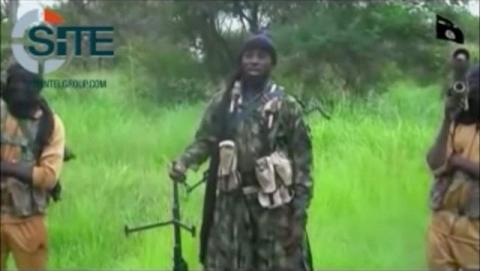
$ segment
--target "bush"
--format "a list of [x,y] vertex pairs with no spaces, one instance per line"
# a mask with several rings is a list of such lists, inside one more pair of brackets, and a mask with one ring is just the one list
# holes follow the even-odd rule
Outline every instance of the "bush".
[[121,68],[126,75],[124,79],[125,84],[130,85],[130,90],[137,96],[153,100],[158,103],[164,104],[181,103],[189,103],[204,99],[206,95],[205,88],[208,84],[208,78],[203,70],[199,61],[193,54],[188,52],[188,50],[177,47],[166,40],[159,40],[156,44],[151,44],[139,42],[131,43],[121,49],[119,55],[125,56],[121,61]]

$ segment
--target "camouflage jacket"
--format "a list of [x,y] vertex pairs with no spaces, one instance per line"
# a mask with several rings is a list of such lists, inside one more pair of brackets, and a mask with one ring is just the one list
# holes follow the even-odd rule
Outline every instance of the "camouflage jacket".
[[[232,130],[230,138],[236,143],[238,151],[238,170],[242,172],[253,172],[255,160],[270,153],[272,148],[281,149],[287,153],[292,165],[295,197],[292,202],[296,213],[304,216],[312,198],[313,182],[311,175],[312,165],[312,146],[310,137],[309,128],[302,118],[303,110],[294,98],[285,94],[281,98],[281,108],[275,113],[273,129],[268,129],[266,117],[262,114],[263,103],[258,103],[250,114],[236,123]],[[218,131],[226,130],[225,122],[232,123],[231,116],[224,117],[219,109],[224,101],[225,91],[216,94],[211,100],[204,114],[194,140],[186,149],[179,159],[188,167],[196,168],[210,157],[213,151],[220,140]],[[248,107],[249,100],[244,106]],[[271,81],[266,88],[272,83]]]

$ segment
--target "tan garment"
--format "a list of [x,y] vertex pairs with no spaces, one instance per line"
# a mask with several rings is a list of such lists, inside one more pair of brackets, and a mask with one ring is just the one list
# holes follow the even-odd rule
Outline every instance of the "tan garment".
[[440,211],[433,214],[431,224],[428,230],[427,259],[430,270],[460,270],[460,268],[471,270],[480,270],[480,224],[479,220],[471,220],[464,216],[459,216],[449,211]]
[[[8,182],[17,180],[11,180],[11,178],[1,177],[7,179],[2,179],[0,187],[1,196],[0,205],[1,209],[0,218],[0,241],[1,245],[0,254],[0,264],[1,270],[5,270],[7,258],[11,253],[19,270],[45,270],[47,261],[47,232],[44,221],[43,214],[34,214],[24,217],[15,216],[9,212],[8,197],[3,195],[10,195]],[[38,162],[33,169],[33,187],[37,190],[44,190],[51,189],[56,183],[60,173],[63,164],[63,160],[65,140],[65,133],[63,124],[60,118],[54,113],[54,127],[48,145],[44,146]],[[16,133],[21,133],[17,120],[12,115],[3,114],[5,108],[2,108],[2,118],[5,122],[1,130],[2,134],[7,135],[14,139]],[[5,161],[15,162],[20,160],[21,151],[19,145],[1,144],[1,159]],[[36,116],[37,119],[41,117],[42,112],[40,110]]]
[[[65,133],[63,124],[58,115],[54,114],[54,128],[51,136],[49,140],[49,144],[44,147],[37,165],[33,169],[33,185],[35,189],[51,189],[55,185],[60,173],[63,163],[63,157],[65,141]],[[20,147],[6,144],[6,145],[1,144],[1,159],[5,161],[9,161],[13,162],[18,161],[21,153]],[[4,133],[12,136],[16,133],[21,132],[18,124],[15,118],[10,115],[6,118],[5,127],[2,127],[2,133]],[[8,187],[7,182],[2,181],[0,186],[2,199],[0,204],[3,210],[7,210],[6,205],[8,207],[7,196],[9,192],[7,191]],[[0,222],[3,223],[8,223],[15,222],[18,218],[6,212],[2,212]],[[35,116],[39,119],[41,115],[41,111]]]
[[[447,158],[453,153],[461,154],[462,157],[474,162],[479,163],[480,161],[480,135],[478,130],[476,124],[468,125],[463,125],[459,124],[455,130],[451,127],[447,148]],[[471,191],[475,189],[474,186],[478,185],[478,179],[476,184],[472,180],[468,180],[464,174],[455,174],[455,177],[444,198],[443,205],[445,209],[456,209],[457,207],[466,205]]]
[[474,124],[466,125],[458,124],[454,130],[453,124],[450,130],[447,147],[447,157],[454,151],[461,154],[465,158],[473,161],[480,162],[480,148],[479,150],[480,142],[480,137],[477,126],[479,124]]
[[[471,199],[472,193],[478,193],[478,185],[479,180],[475,180],[459,171],[454,174],[452,182],[447,191],[443,199],[441,210],[433,213],[428,231],[427,257],[428,265],[431,270],[460,270],[460,268],[476,270],[480,270],[480,223],[478,219],[470,218],[464,215],[459,215],[457,211],[468,205],[468,200]],[[457,125],[455,132],[452,126],[448,140],[447,153],[447,158],[453,153],[459,153],[465,158],[471,161],[479,163],[480,159],[480,148],[479,140],[480,136],[475,123],[474,125]]]
[[[54,114],[54,128],[48,145],[44,147],[38,166],[34,167],[33,172],[33,183],[35,187],[53,188],[56,181],[59,177],[63,163],[63,157],[65,141],[65,132],[63,123],[58,115]],[[20,154],[20,150],[17,146],[1,145],[1,159],[6,160],[15,161]],[[2,129],[2,133],[16,133],[19,129],[18,124],[15,118],[9,117],[6,122],[5,132]],[[41,115],[41,110],[37,115],[37,120]]]
[[47,244],[47,233],[43,216],[40,215],[27,218],[26,219],[18,220],[14,223],[0,223],[0,270],[6,270],[7,260],[10,254],[12,255],[18,270],[28,270],[30,271],[45,270],[47,262],[47,253],[48,249]]

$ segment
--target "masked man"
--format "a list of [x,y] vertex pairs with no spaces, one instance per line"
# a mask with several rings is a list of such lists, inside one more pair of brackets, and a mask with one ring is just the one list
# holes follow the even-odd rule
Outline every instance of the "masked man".
[[466,99],[461,98],[463,94],[454,94],[455,89],[450,89],[446,103],[444,119],[435,143],[430,150],[427,156],[427,161],[435,178],[431,196],[432,219],[428,231],[427,258],[430,270],[480,270],[480,264],[480,210],[479,167],[480,159],[479,155],[480,147],[480,111],[479,64],[469,69],[466,75]]
[[1,110],[1,167],[0,190],[1,194],[0,253],[0,269],[5,270],[8,255],[12,254],[18,270],[45,270],[47,261],[47,231],[45,225],[45,214],[51,191],[56,185],[63,163],[65,136],[64,127],[59,116],[52,112],[45,101],[40,95],[42,86],[40,77],[24,69],[19,64],[14,64],[7,71],[6,89],[2,91]]

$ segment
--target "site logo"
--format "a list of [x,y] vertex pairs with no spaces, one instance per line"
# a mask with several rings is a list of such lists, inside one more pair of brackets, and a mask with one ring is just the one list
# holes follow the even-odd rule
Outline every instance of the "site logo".
[[[36,9],[28,12],[21,17],[16,23],[12,32],[12,51],[15,58],[18,63],[30,72],[37,73],[43,72],[45,74],[57,70],[66,62],[67,50],[67,46],[73,46],[74,56],[82,56],[82,42],[87,41],[89,44],[89,56],[94,57],[113,57],[113,32],[114,28],[111,26],[61,26],[65,21],[63,17],[55,11],[47,9]],[[96,46],[100,44],[107,45],[111,45],[112,49],[108,50],[101,50]],[[67,34],[73,35],[73,41],[70,45],[67,40]],[[98,33],[108,33],[110,37],[98,37]],[[41,66],[43,66],[43,70],[40,72]]]

